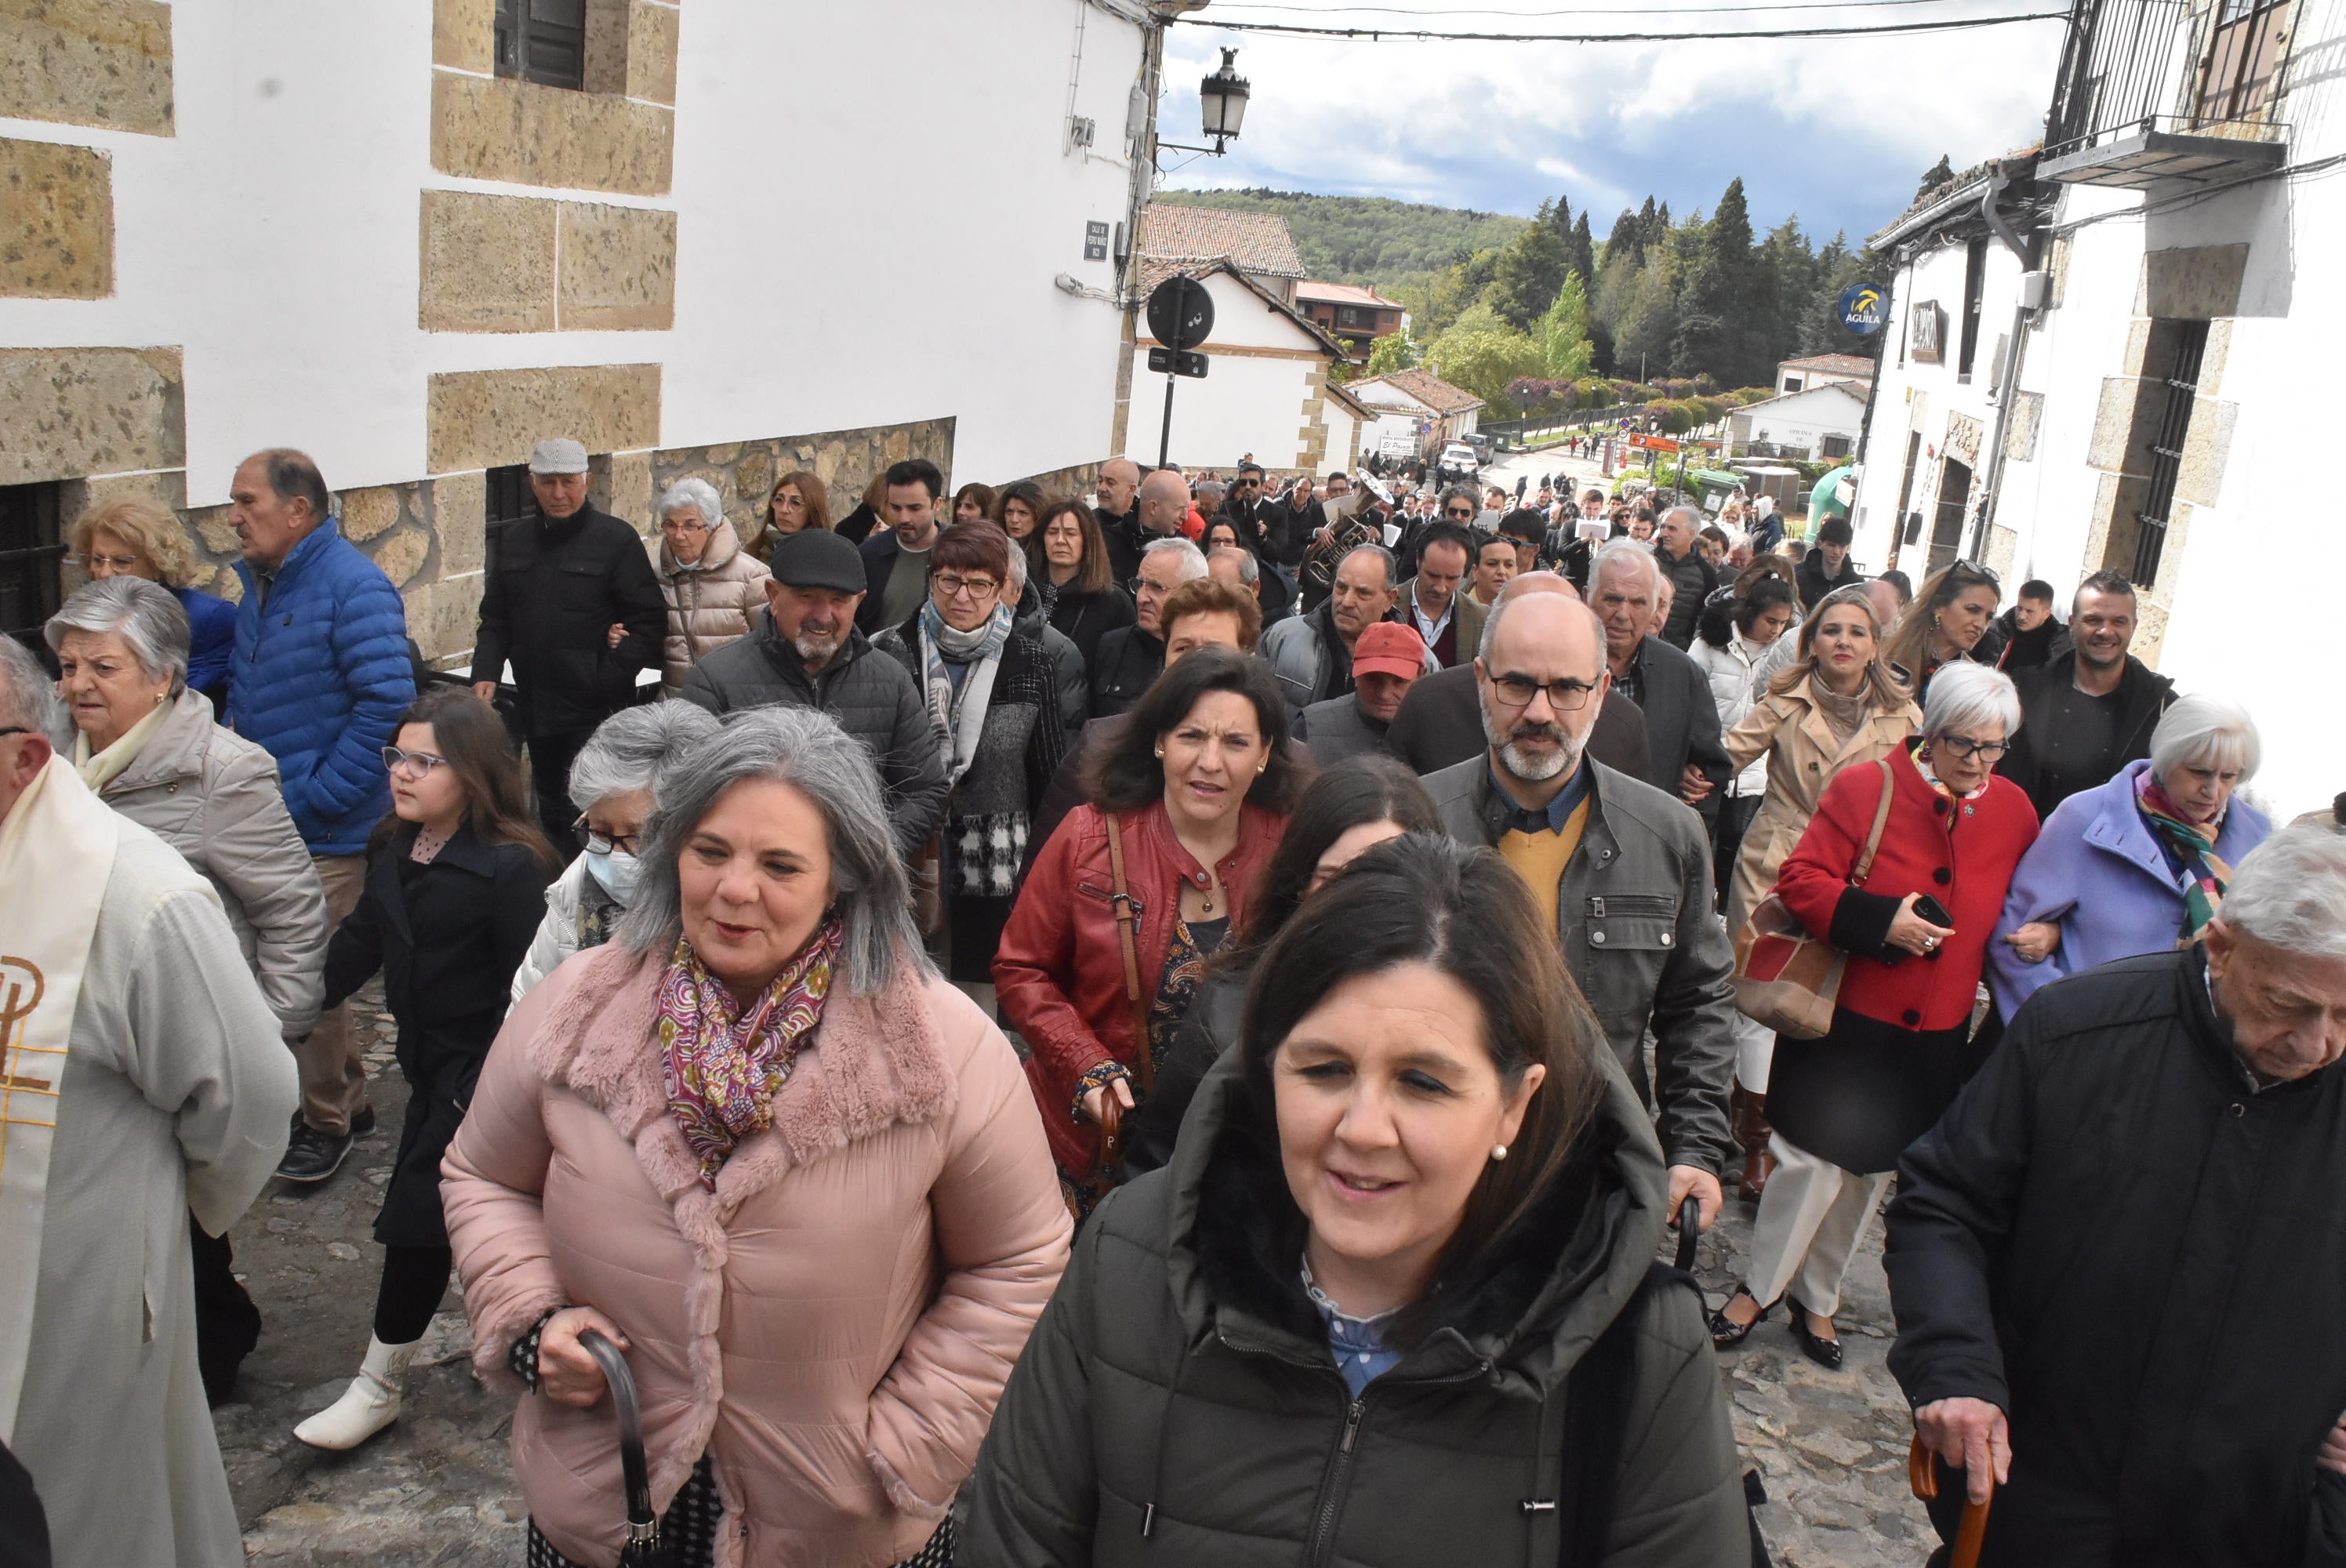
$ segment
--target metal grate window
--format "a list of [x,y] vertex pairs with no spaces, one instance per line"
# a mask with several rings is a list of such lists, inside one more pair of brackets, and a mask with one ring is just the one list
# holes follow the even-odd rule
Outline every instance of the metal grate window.
[[2208,325],[2205,321],[2176,322],[2176,350],[2171,370],[2165,379],[2166,402],[2151,445],[2148,491],[2144,509],[2136,514],[2138,527],[2131,578],[2146,587],[2156,584],[2208,337]]
[[2287,35],[2290,0],[2222,0],[2197,86],[2194,105],[2194,123],[2203,124],[2249,120],[2265,110],[2272,99],[2278,66]]
[[576,89],[584,87],[586,0],[496,0],[495,28],[495,68],[496,76],[520,78],[546,86]]
[[60,569],[66,551],[60,529],[61,506],[60,485],[51,483],[0,486],[0,634],[15,636],[47,661],[47,649],[40,629],[60,604]]
[[488,469],[485,477],[485,525],[492,534],[504,524],[535,516],[535,503],[525,463]]

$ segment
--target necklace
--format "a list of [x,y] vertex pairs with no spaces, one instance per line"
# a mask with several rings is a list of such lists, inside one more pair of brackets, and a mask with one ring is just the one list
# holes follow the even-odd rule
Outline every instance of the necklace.
[[1210,881],[1204,891],[1201,908],[1203,914],[1209,916],[1214,913],[1216,894],[1219,890],[1219,884]]

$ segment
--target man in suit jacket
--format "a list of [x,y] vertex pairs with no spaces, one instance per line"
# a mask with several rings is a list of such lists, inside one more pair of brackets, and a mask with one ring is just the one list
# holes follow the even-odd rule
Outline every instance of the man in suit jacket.
[[1387,618],[1415,627],[1441,667],[1452,667],[1471,663],[1479,647],[1486,609],[1474,603],[1463,590],[1478,540],[1468,529],[1445,521],[1428,527],[1419,539],[1417,573],[1399,585],[1399,601]]
[[1647,544],[1620,538],[1597,550],[1591,567],[1590,606],[1605,624],[1611,690],[1638,703],[1646,722],[1649,758],[1646,781],[1693,806],[1708,821],[1716,820],[1721,787],[1731,775],[1708,679],[1688,656],[1651,634],[1660,566]]

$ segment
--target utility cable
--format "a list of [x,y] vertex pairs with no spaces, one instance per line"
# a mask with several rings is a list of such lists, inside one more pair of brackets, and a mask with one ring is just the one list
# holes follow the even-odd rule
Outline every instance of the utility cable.
[[1525,19],[1619,15],[1685,15],[1837,9],[1884,9],[1914,5],[1960,4],[1964,0],[1813,0],[1810,3],[1743,5],[1705,4],[1663,6],[1652,5],[1619,7],[1575,7],[1533,11],[1513,11],[1495,6],[1422,7],[1341,5],[1322,9],[1303,5],[1223,0],[1214,9],[1218,16],[1232,11],[1284,11],[1316,15],[1382,15],[1435,17],[1496,15]]
[[2070,13],[2065,10],[1980,17],[1829,26],[1732,30],[1697,30],[1647,33],[1541,34],[1469,33],[1376,26],[1333,27],[1264,22],[1229,22],[1198,15],[1176,15],[1172,22],[1224,32],[1360,40],[1375,43],[1443,41],[1532,43],[1658,42],[1863,36],[1962,30],[2044,20],[2069,20]]

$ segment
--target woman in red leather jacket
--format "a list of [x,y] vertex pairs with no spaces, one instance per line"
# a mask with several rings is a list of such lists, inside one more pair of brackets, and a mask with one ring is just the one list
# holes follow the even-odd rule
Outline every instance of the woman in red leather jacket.
[[[1774,892],[1804,926],[1849,956],[1830,1030],[1813,1041],[1779,1035],[1770,1081],[1770,1151],[1780,1163],[1760,1202],[1747,1280],[1710,1320],[1715,1345],[1738,1344],[1781,1296],[1787,1298],[1794,1335],[1811,1359],[1838,1368],[1843,1356],[1831,1322],[1849,1260],[1907,1145],[1934,1125],[1968,1075],[1967,1033],[1989,942],[2014,870],[2039,829],[2025,792],[1992,772],[2020,721],[2020,704],[2009,677],[1988,667],[1957,660],[1940,668],[1927,694],[1920,748],[1842,770],[1827,788],[1809,828],[1780,870]],[[1877,852],[1862,883],[1852,882],[1886,787],[1892,791]],[[1922,897],[1935,899],[1950,920],[1943,925],[1915,912]]]
[[[1099,1126],[1113,1103],[1117,1119],[1137,1104],[1185,1014],[1206,962],[1227,936],[1277,844],[1303,779],[1289,748],[1275,744],[1290,724],[1285,702],[1267,665],[1232,651],[1206,647],[1183,657],[1150,687],[1091,766],[1086,803],[1067,816],[1038,854],[1005,929],[993,964],[1002,1014],[1031,1048],[1026,1069],[1070,1200],[1081,1209],[1101,1165]],[[1117,911],[1117,851],[1135,914],[1130,973]]]

